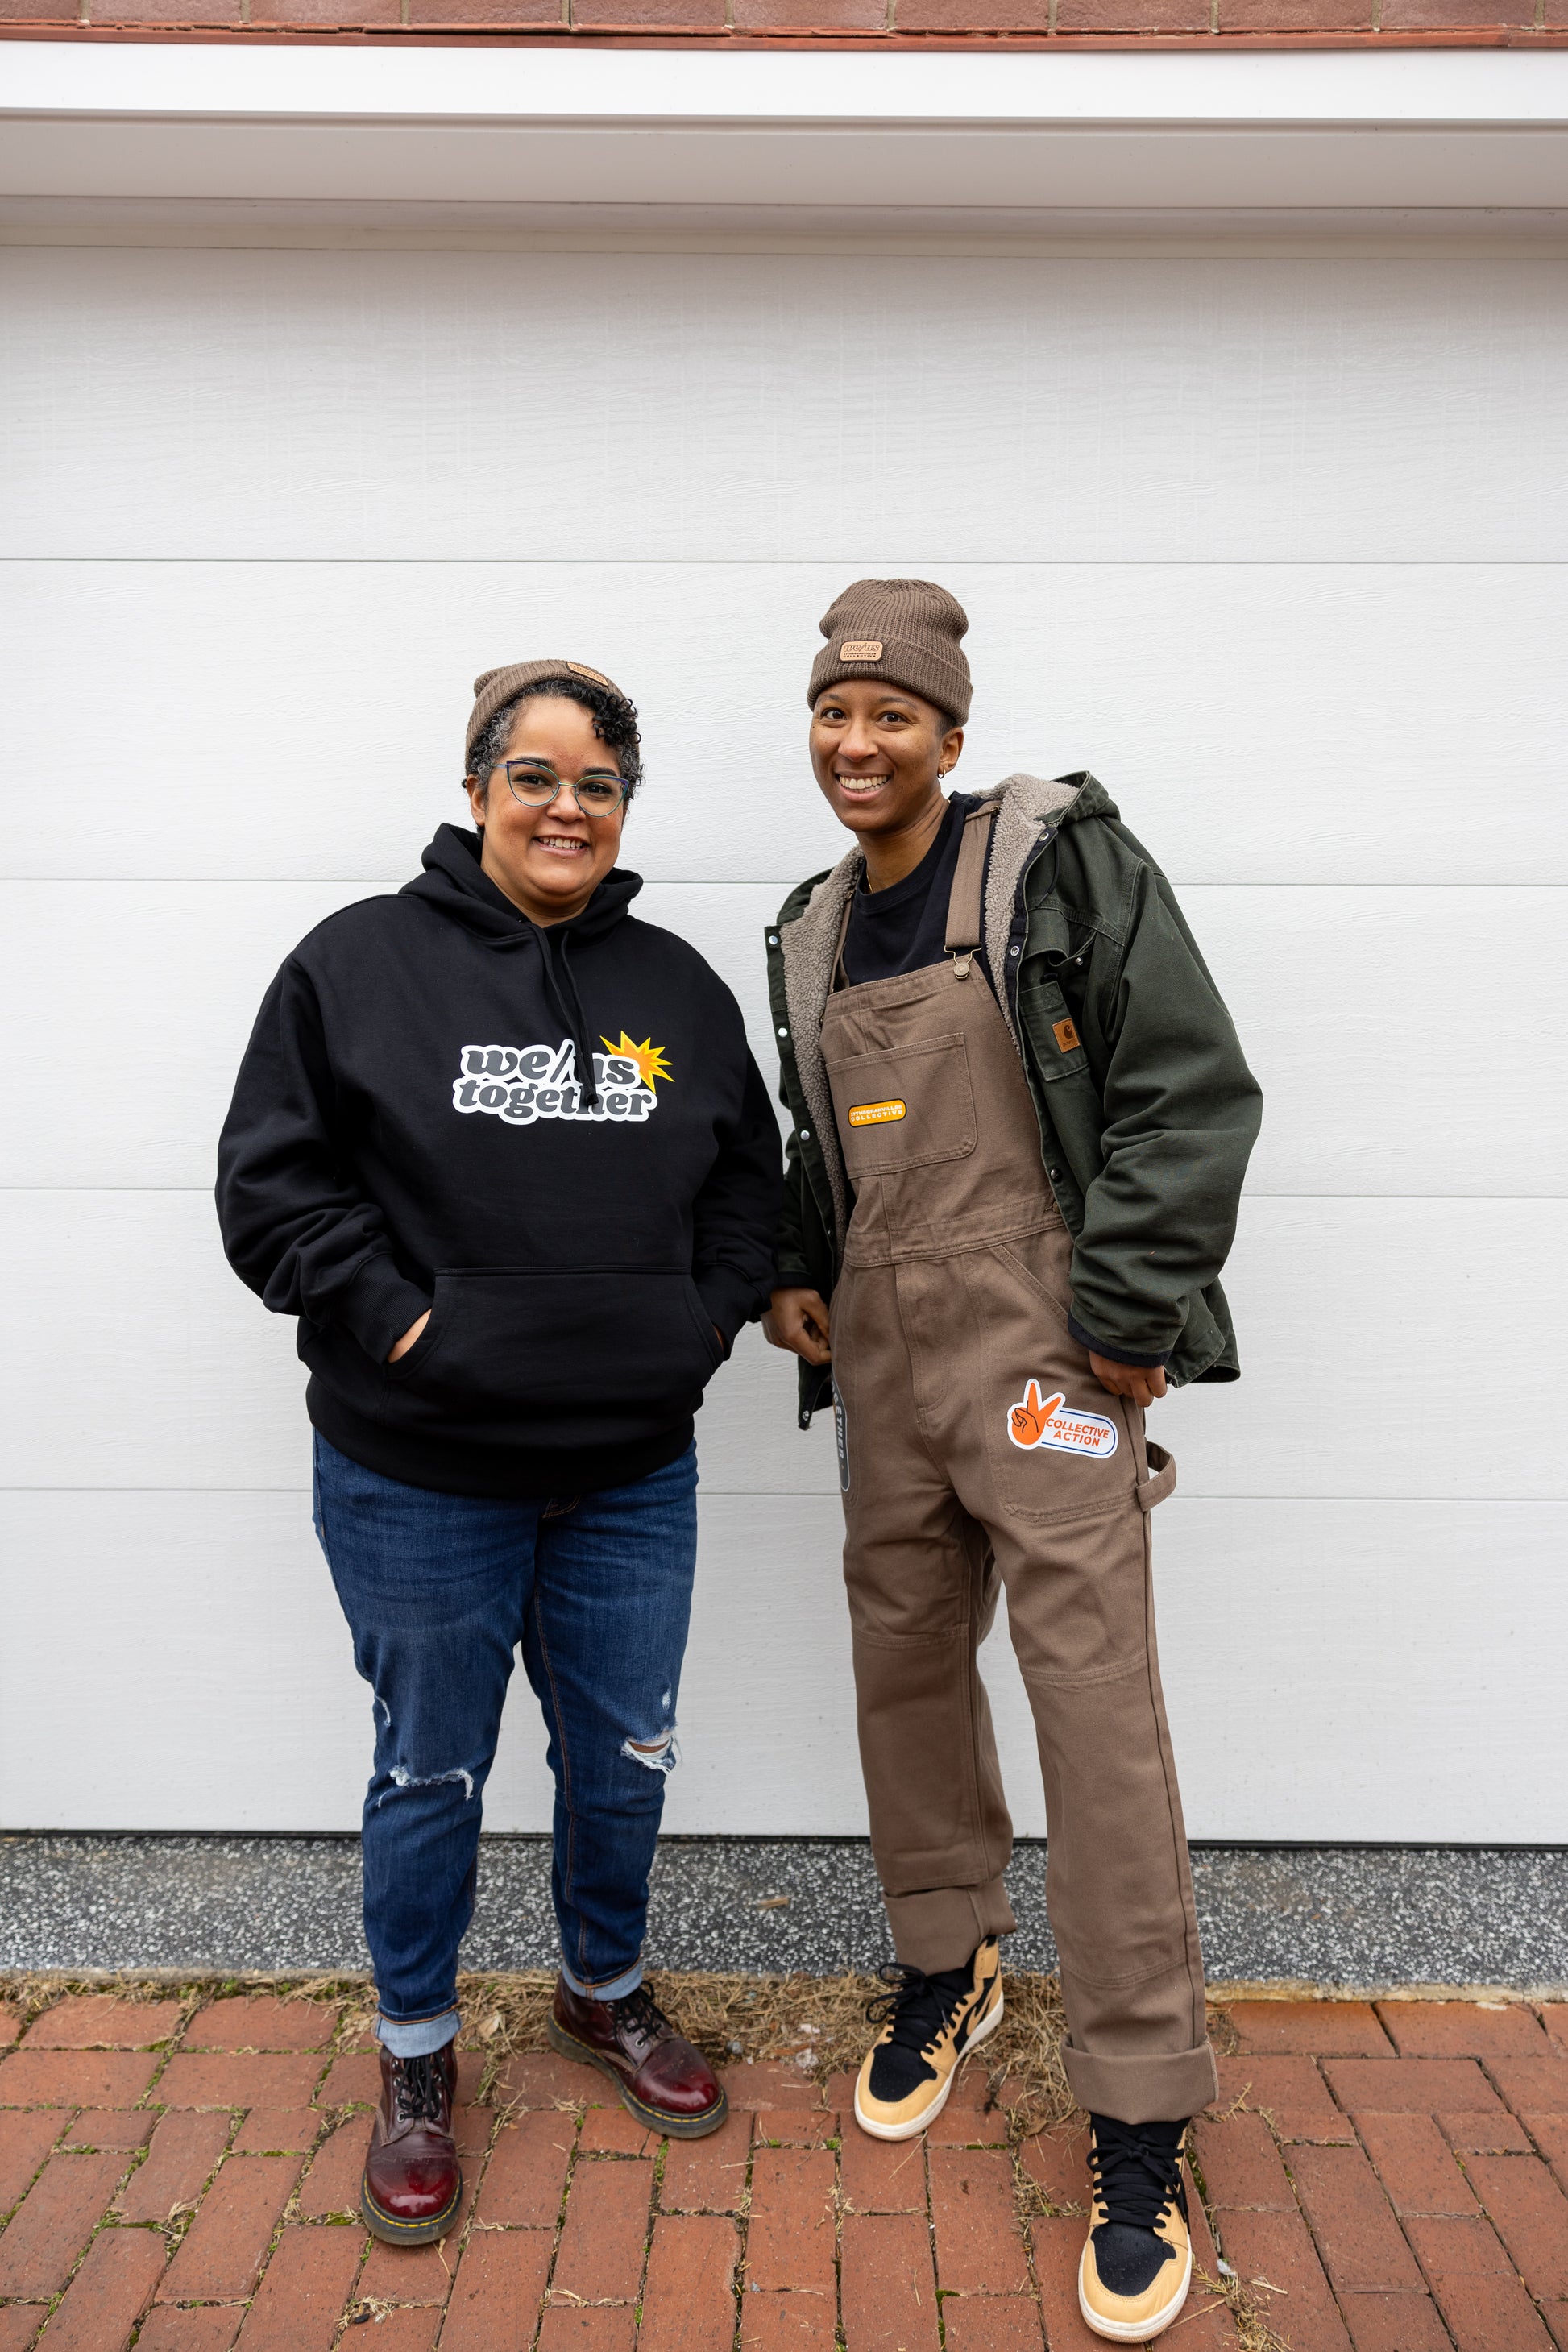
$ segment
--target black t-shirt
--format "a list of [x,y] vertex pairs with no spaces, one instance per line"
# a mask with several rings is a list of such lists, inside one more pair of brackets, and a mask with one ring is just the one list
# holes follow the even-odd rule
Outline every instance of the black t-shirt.
[[873,894],[862,882],[854,898],[844,946],[844,968],[847,980],[853,985],[895,977],[943,961],[949,901],[966,814],[978,804],[974,797],[954,793],[949,801],[947,814],[928,852],[914,870],[897,884]]

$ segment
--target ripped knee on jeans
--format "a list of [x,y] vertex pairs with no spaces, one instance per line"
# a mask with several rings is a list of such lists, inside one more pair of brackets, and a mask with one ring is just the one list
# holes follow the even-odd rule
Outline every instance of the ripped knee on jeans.
[[639,1741],[628,1737],[623,1741],[619,1753],[660,1776],[668,1776],[681,1759],[675,1725],[671,1724],[652,1740]]
[[430,1774],[416,1774],[405,1766],[392,1766],[387,1775],[394,1787],[381,1792],[376,1801],[377,1811],[391,1797],[406,1790],[426,1789],[450,1783],[462,1785],[465,1802],[472,1801],[475,1790],[475,1775],[466,1768],[458,1767]]

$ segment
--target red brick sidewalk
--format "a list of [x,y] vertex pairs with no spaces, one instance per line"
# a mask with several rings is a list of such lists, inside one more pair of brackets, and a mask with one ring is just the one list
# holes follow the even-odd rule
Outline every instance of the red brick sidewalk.
[[[985,2107],[985,2078],[971,2067],[928,2142],[890,2147],[867,2140],[846,2116],[847,2077],[819,2086],[786,2065],[736,2066],[725,2129],[698,2144],[652,2141],[618,2108],[599,2105],[602,2079],[545,2055],[505,2061],[487,2103],[460,2114],[468,2186],[461,2225],[441,2249],[390,2250],[369,2243],[354,2215],[375,2061],[362,2049],[334,2055],[337,2011],[308,2001],[251,1997],[186,2006],[67,1997],[35,2019],[0,2072],[0,2352],[322,2352],[336,2342],[401,2352],[1091,2352],[1073,2293],[1084,2179],[1081,2136],[1068,2131],[1010,2144],[1005,2105]],[[1279,2341],[1308,2352],[1568,2352],[1568,2010],[1426,2002],[1238,2003],[1215,2018],[1226,2110],[1199,2126],[1195,2150],[1209,2217],[1194,2199],[1199,2268],[1217,2271],[1208,2223]],[[1192,2352],[1243,2342],[1230,2315],[1201,2295],[1169,2343]],[[471,2101],[488,2062],[464,2058],[461,2087]],[[16,2041],[18,2021],[0,2010],[0,2041]]]

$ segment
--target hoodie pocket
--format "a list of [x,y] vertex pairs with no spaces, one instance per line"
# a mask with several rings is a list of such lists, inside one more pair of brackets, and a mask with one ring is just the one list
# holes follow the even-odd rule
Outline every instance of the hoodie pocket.
[[409,1354],[387,1368],[389,1417],[400,1423],[427,1426],[508,1426],[521,1444],[587,1445],[656,1431],[692,1412],[723,1353],[689,1272],[599,1265],[585,1268],[447,1270],[437,1275],[431,1320]]

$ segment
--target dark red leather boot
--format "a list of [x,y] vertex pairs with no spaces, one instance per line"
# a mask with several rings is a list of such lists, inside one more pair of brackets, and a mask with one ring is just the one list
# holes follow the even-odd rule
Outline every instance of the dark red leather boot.
[[563,2057],[596,2066],[616,2083],[624,2105],[651,2130],[676,2137],[700,2137],[718,2129],[727,2112],[727,2098],[710,2064],[693,2046],[679,2035],[644,1985],[621,1999],[605,2001],[578,1996],[561,1978],[557,1983],[548,2029],[551,2043]]
[[451,2124],[457,2077],[456,2041],[433,2054],[402,2060],[383,2048],[380,2054],[381,2098],[374,2118],[362,2187],[362,2214],[373,2235],[390,2244],[417,2245],[440,2238],[455,2225],[461,2200],[462,2179]]

